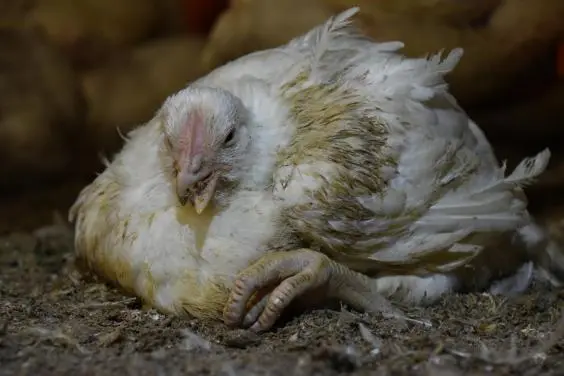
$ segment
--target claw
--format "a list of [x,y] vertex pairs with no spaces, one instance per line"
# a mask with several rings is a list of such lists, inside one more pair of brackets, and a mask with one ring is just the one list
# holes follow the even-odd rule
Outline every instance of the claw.
[[333,261],[323,254],[307,249],[302,249],[288,252],[278,252],[267,254],[241,273],[235,281],[234,288],[224,309],[224,320],[227,325],[249,327],[254,331],[262,331],[270,329],[292,301],[307,292],[315,291],[327,298],[331,297],[336,298],[358,309],[366,311],[379,311],[393,309],[389,303],[375,291],[373,281],[366,276],[352,271],[344,266]]
[[[242,272],[236,279],[233,290],[224,311],[224,320],[227,325],[232,326],[240,325],[244,322],[248,324],[252,316],[257,316],[250,330],[260,331],[269,329],[281,315],[284,310],[296,297],[309,290],[327,283],[330,275],[330,270],[329,266],[331,262],[325,255],[309,250],[298,250],[296,251],[271,253],[266,255],[254,264]],[[251,297],[257,292],[268,288],[277,285],[267,297],[258,298],[259,306],[250,307],[250,311],[245,318]],[[265,306],[261,311],[260,306]]]

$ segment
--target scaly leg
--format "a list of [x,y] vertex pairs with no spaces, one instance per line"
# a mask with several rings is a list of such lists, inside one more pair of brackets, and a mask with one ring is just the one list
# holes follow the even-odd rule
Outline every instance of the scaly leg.
[[[340,264],[333,261],[324,254],[308,249],[301,249],[292,251],[268,253],[237,276],[233,289],[224,310],[224,320],[226,324],[232,326],[249,325],[254,321],[250,330],[263,331],[271,328],[287,306],[297,297],[308,291],[317,290],[327,298],[336,298],[350,305],[359,310],[372,312],[381,311],[397,314],[397,310],[393,308],[389,302],[377,293],[374,281],[365,275],[355,272]],[[279,284],[268,296],[264,297],[253,307],[247,312],[249,301],[253,295],[274,284]]]

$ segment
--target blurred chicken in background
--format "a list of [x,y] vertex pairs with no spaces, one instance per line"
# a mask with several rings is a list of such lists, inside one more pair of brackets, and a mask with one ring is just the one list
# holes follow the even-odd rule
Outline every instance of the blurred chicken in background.
[[[118,132],[125,133],[151,116],[166,97],[217,66],[246,53],[282,44],[310,29],[335,13],[357,4],[362,6],[358,22],[365,32],[377,40],[401,40],[405,42],[405,53],[412,57],[458,46],[464,47],[465,57],[448,78],[453,92],[494,143],[499,159],[509,158],[509,167],[545,146],[552,146],[554,153],[549,171],[530,191],[534,210],[556,207],[559,197],[546,192],[558,192],[564,183],[563,159],[556,147],[562,140],[564,125],[559,113],[564,101],[564,85],[557,75],[557,52],[563,38],[564,1],[556,0],[481,0],[469,2],[450,0],[389,1],[313,0],[209,0],[128,0],[119,2],[84,0],[20,0],[1,3],[0,26],[4,29],[1,76],[5,78],[1,89],[11,97],[0,115],[0,145],[3,157],[1,187],[12,192],[2,207],[10,212],[30,199],[13,194],[16,189],[42,190],[42,197],[48,187],[78,179],[88,181],[100,167],[99,153],[108,154],[118,150],[122,142]],[[50,219],[51,200],[39,200],[34,206],[36,213],[47,211]],[[55,206],[66,209],[71,202],[65,198]],[[22,46],[8,52],[14,43]]]

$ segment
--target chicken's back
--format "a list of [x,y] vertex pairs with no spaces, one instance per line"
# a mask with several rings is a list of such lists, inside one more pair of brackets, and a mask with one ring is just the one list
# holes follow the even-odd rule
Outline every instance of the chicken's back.
[[525,262],[531,249],[546,243],[542,230],[533,223],[526,209],[527,202],[521,187],[533,180],[546,168],[550,154],[547,150],[525,161],[508,176],[496,159],[489,143],[478,126],[471,121],[448,91],[445,76],[457,65],[463,50],[455,49],[444,58],[440,54],[421,58],[408,58],[398,53],[401,43],[375,43],[357,35],[343,19],[341,25],[322,27],[308,45],[303,38],[294,43],[308,46],[310,51],[298,66],[299,70],[281,86],[280,92],[290,110],[289,122],[294,128],[294,136],[288,147],[280,153],[279,168],[275,178],[277,195],[295,204],[288,212],[293,227],[310,242],[318,245],[334,258],[358,270],[378,275],[389,274],[428,275],[435,273],[447,273],[479,262],[496,271],[496,277],[514,272]]

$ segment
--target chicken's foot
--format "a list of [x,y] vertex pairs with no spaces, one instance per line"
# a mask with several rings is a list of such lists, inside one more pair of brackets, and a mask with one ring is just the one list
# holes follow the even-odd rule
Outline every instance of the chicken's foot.
[[[227,325],[234,326],[250,326],[250,330],[261,331],[270,329],[287,306],[295,299],[307,292],[323,294],[326,299],[335,298],[361,311],[395,311],[391,304],[376,291],[374,280],[332,260],[324,254],[308,249],[299,249],[293,251],[268,253],[238,275],[235,281],[233,289],[224,310],[224,320]],[[274,284],[278,284],[269,295],[263,296],[257,304],[249,308],[247,312],[249,302],[253,295]]]

